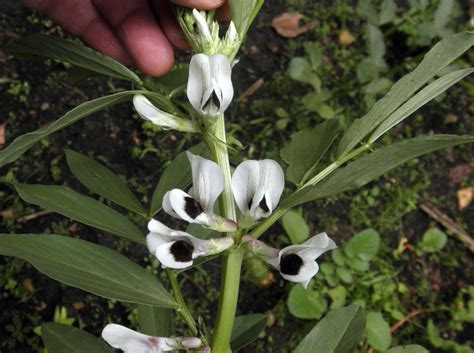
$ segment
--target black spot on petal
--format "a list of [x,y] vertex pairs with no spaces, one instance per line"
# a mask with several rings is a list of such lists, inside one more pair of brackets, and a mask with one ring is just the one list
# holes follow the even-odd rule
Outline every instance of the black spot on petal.
[[184,209],[187,214],[192,218],[194,219],[198,217],[202,212],[203,214],[203,209],[198,201],[190,197],[185,197],[185,202]]
[[303,264],[303,260],[302,259],[299,255],[295,254],[290,254],[282,256],[280,263],[280,269],[281,273],[288,275],[297,275],[300,271],[301,268]]
[[249,200],[247,205],[249,210],[251,209],[253,201],[253,199],[251,199]]
[[209,108],[211,104],[218,108],[219,110],[221,105],[216,93],[213,91],[209,98],[206,102],[203,107],[204,110],[206,110]]
[[270,210],[267,204],[265,196],[264,196],[262,200],[260,201],[259,206],[264,212],[269,212]]
[[188,262],[192,260],[192,255],[194,250],[194,246],[190,243],[187,242],[183,240],[179,240],[179,241],[174,242],[172,246],[170,248],[170,252],[173,256],[176,262]]

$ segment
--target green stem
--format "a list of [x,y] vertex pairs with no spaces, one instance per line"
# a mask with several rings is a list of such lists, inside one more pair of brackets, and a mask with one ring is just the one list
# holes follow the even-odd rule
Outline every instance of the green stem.
[[177,273],[171,269],[167,269],[166,272],[176,301],[178,306],[176,310],[179,312],[191,330],[193,335],[197,337],[200,336],[204,344],[208,345],[206,337],[200,331],[183,298],[177,278]]
[[[243,251],[238,248],[234,248],[223,256],[223,263],[221,283],[221,291],[215,327],[215,331],[212,338],[212,353],[228,353],[230,349],[230,340],[237,307],[241,267],[243,256]],[[220,115],[217,119],[215,127],[215,138],[208,138],[207,142],[211,151],[212,158],[220,167],[224,174],[224,189],[219,200],[221,212],[224,217],[236,221],[236,211],[231,189],[231,173],[227,147],[224,115]],[[240,236],[237,232],[234,236],[237,241]]]

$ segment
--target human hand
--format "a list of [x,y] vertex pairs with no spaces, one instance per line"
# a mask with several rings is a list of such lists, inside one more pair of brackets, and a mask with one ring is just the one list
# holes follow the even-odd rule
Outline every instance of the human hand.
[[32,8],[43,12],[55,22],[97,50],[129,66],[136,66],[146,74],[157,76],[164,74],[171,68],[174,62],[174,55],[172,46],[186,50],[189,46],[170,8],[170,2],[184,6],[207,10],[221,7],[226,0],[61,0],[22,0],[24,4]]

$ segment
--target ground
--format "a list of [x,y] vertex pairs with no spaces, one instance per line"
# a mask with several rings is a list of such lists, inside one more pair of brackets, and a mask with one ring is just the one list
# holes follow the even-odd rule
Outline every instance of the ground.
[[[346,302],[364,302],[368,310],[381,312],[390,325],[400,322],[416,309],[421,311],[394,331],[393,341],[401,344],[420,343],[434,352],[472,352],[473,313],[464,315],[474,297],[474,270],[473,255],[454,233],[422,210],[421,205],[428,202],[452,219],[452,223],[471,233],[474,228],[474,209],[472,205],[462,209],[457,206],[457,190],[474,185],[472,146],[466,145],[435,153],[408,163],[362,189],[305,205],[301,211],[313,234],[325,230],[342,246],[355,234],[367,228],[374,228],[381,235],[382,245],[368,272],[351,272],[355,280],[332,284],[328,274],[318,275],[312,285],[313,300],[334,304],[334,288],[344,287]],[[280,159],[278,151],[296,130],[322,121],[328,113],[314,110],[304,104],[302,97],[313,91],[313,87],[293,79],[287,68],[294,57],[309,57],[303,45],[316,42],[322,49],[322,64],[314,70],[331,97],[324,101],[344,125],[361,116],[386,89],[370,90],[370,84],[382,78],[394,81],[409,71],[441,36],[421,37],[421,26],[431,21],[437,4],[418,10],[400,3],[396,18],[379,26],[384,40],[367,45],[365,39],[366,14],[352,2],[322,3],[291,0],[265,4],[249,34],[234,73],[237,100],[229,111],[228,128],[245,147],[232,153],[233,165],[247,157]],[[83,193],[88,193],[67,168],[64,151],[69,148],[93,157],[124,178],[143,203],[148,205],[153,190],[163,170],[176,153],[195,142],[180,134],[159,132],[135,115],[130,104],[121,104],[77,123],[43,140],[17,161],[1,169],[0,174],[6,181],[66,185]],[[4,45],[20,37],[40,32],[63,36],[64,32],[39,14],[31,12],[13,1],[5,1],[0,19],[0,126],[5,125],[5,147],[18,135],[31,131],[57,118],[81,102],[127,88],[126,83],[97,78],[74,81],[70,67],[63,63],[14,58],[6,53]],[[5,352],[40,352],[43,345],[37,329],[43,322],[53,321],[73,323],[97,336],[108,321],[136,325],[136,311],[133,306],[103,299],[63,285],[40,274],[31,266],[18,259],[0,258],[0,299],[3,310],[0,314],[0,351]],[[287,304],[288,293],[294,286],[268,270],[257,260],[249,258],[245,262],[238,314],[267,313],[268,323],[259,340],[245,348],[245,352],[289,353],[317,321],[297,318]],[[5,233],[54,233],[75,236],[118,249],[139,264],[151,267],[152,260],[144,248],[116,240],[113,236],[25,203],[7,184],[0,184],[0,232]],[[465,80],[398,126],[379,143],[383,145],[402,138],[435,133],[473,134],[473,82]],[[218,297],[220,262],[215,259],[200,270],[189,271],[182,278],[183,290],[192,310],[202,316],[208,327],[212,327]],[[305,24],[315,20],[315,27],[293,39],[283,38],[271,27],[272,19],[284,12],[302,12]],[[435,227],[448,234],[448,242],[440,251],[425,252],[421,244],[425,231]],[[358,73],[359,65],[370,54],[382,56],[385,65],[371,82]],[[465,29],[468,18],[468,5],[458,2],[449,17],[445,28],[458,31]],[[263,238],[281,247],[289,243],[288,236],[278,223]],[[342,43],[340,35],[344,30],[355,38],[353,44]],[[462,67],[472,61],[472,53],[456,63]],[[338,260],[328,255],[321,260],[334,266]],[[441,332],[442,344],[431,329],[430,322]],[[175,325],[178,332],[185,327],[178,318]],[[188,55],[180,53],[179,57],[185,61]]]

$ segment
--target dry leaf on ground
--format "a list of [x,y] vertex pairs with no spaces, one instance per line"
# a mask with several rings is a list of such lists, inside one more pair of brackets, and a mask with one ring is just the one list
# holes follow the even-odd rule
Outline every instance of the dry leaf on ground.
[[286,12],[279,15],[272,20],[272,27],[282,36],[288,38],[293,38],[307,31],[312,29],[316,26],[316,22],[314,21],[304,24],[300,22],[304,17],[304,15],[300,13],[290,13]]
[[340,44],[343,45],[349,45],[353,43],[356,39],[352,34],[352,33],[347,30],[343,30],[339,33],[339,37],[338,39]]
[[465,188],[459,189],[456,194],[457,194],[458,208],[460,210],[462,210],[469,206],[472,203],[474,195],[474,187],[467,187]]

